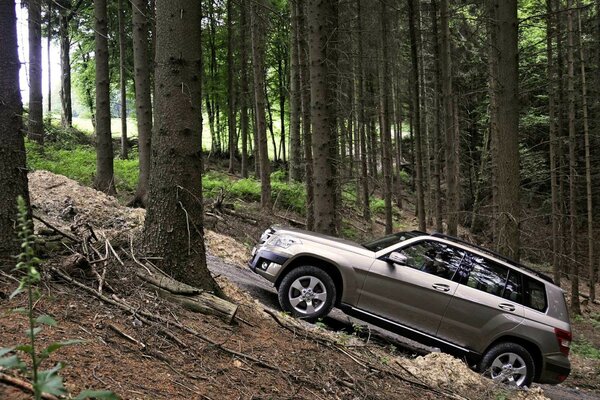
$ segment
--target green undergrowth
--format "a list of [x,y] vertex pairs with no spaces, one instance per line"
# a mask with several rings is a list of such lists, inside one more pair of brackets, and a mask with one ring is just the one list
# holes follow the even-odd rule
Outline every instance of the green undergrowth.
[[[44,146],[43,151],[36,143],[26,140],[27,162],[29,170],[47,170],[54,173],[66,176],[84,185],[92,185],[96,167],[96,153],[93,147],[84,145],[72,146],[63,149],[62,145],[49,143]],[[134,190],[137,184],[138,176],[138,160],[136,154],[132,154],[132,158],[125,160],[115,158],[114,162],[115,184],[118,192],[130,192]]]
[[571,346],[573,353],[577,354],[583,357],[596,359],[600,359],[600,349],[596,347],[591,343],[585,339],[580,339],[574,340]]

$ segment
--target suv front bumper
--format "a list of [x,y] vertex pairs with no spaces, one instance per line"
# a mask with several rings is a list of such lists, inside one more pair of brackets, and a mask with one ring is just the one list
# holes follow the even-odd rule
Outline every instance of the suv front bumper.
[[283,265],[291,256],[269,250],[269,249],[255,247],[252,252],[252,256],[248,263],[251,270],[256,273],[262,276],[271,282],[275,282]]

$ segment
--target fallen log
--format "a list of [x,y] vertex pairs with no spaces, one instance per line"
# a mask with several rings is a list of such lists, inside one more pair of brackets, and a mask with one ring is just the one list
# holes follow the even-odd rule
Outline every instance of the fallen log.
[[193,296],[186,296],[178,295],[155,286],[154,288],[159,296],[166,300],[180,304],[185,308],[191,311],[206,314],[214,315],[220,318],[226,323],[231,324],[237,312],[238,306],[225,300],[206,292],[202,292]]
[[161,274],[156,274],[155,276],[151,276],[147,274],[140,270],[135,273],[141,279],[155,286],[174,294],[181,295],[197,295],[203,292],[202,290],[186,284],[175,280],[165,275]]
[[[25,392],[33,394],[34,393],[34,389],[31,383],[22,380],[14,377],[10,375],[0,372],[0,382],[16,387]],[[58,397],[48,393],[42,393],[41,398],[45,400],[58,400]]]

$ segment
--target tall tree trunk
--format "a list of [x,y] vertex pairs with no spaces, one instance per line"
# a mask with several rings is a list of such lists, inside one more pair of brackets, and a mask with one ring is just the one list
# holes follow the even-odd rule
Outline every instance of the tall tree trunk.
[[126,74],[125,61],[126,54],[125,53],[126,42],[124,20],[124,15],[125,10],[123,4],[123,0],[118,0],[118,18],[119,40],[119,64],[120,86],[120,99],[121,137],[121,146],[120,153],[122,159],[128,159],[128,147],[127,124],[127,107],[126,82],[127,78]]
[[29,43],[29,82],[30,80],[29,104],[28,137],[40,144],[43,144],[44,140],[43,109],[42,84],[41,24],[41,0],[29,0],[28,5],[28,21]]
[[297,3],[301,0],[292,0],[289,2],[291,11],[291,29],[290,40],[291,46],[290,56],[291,60],[290,77],[290,131],[289,154],[289,180],[296,183],[302,179],[302,167],[301,162],[302,152],[300,132],[301,97],[300,82],[299,59],[299,24],[298,20]]
[[493,135],[496,163],[497,189],[497,236],[496,240],[499,252],[518,260],[519,256],[520,235],[519,228],[520,213],[519,194],[520,181],[519,162],[519,138],[518,134],[519,122],[518,71],[518,35],[517,0],[495,0],[496,20],[493,25],[496,41],[491,45],[498,51],[497,80],[500,84],[496,85],[497,135]]
[[114,182],[113,163],[113,147],[111,129],[110,96],[109,87],[109,63],[107,35],[108,35],[107,22],[107,0],[96,0],[94,4],[95,32],[96,89],[96,173],[94,184],[96,189],[109,194],[116,194]]
[[419,62],[417,52],[417,41],[416,22],[419,18],[418,9],[416,2],[419,0],[409,0],[409,25],[411,44],[411,53],[413,77],[413,120],[415,144],[415,167],[416,169],[415,182],[417,197],[417,215],[419,223],[419,230],[426,231],[426,222],[424,196],[423,181],[423,164],[422,155],[423,157],[420,108],[419,81]]
[[455,130],[453,126],[453,105],[452,64],[450,39],[449,20],[449,13],[448,0],[440,0],[440,21],[441,71],[443,114],[444,117],[442,126],[445,132],[446,146],[446,175],[447,197],[447,223],[448,235],[457,236],[458,222],[458,177],[456,172],[458,169],[458,163],[457,161],[459,144],[454,136]]
[[46,44],[47,50],[47,70],[48,90],[47,101],[48,103],[47,112],[48,110],[47,117],[50,122],[51,117],[52,105],[52,75],[50,51],[51,51],[51,45],[53,26],[52,28],[53,5],[53,0],[47,0],[48,4],[48,10],[47,17],[48,15],[47,28],[47,40]]
[[556,111],[556,95],[555,84],[557,77],[554,56],[553,42],[555,35],[555,31],[554,26],[556,22],[556,17],[553,10],[553,0],[546,0],[547,16],[547,30],[546,34],[547,42],[547,77],[549,89],[548,91],[549,125],[549,137],[550,141],[549,148],[551,188],[552,218],[552,239],[553,261],[553,274],[554,282],[560,286],[561,274],[560,276],[559,247],[560,208],[558,195],[559,190],[558,183],[557,165],[560,160],[557,160],[557,134]]
[[359,106],[358,114],[360,150],[361,176],[362,209],[363,217],[367,222],[371,220],[370,204],[367,150],[366,123],[365,109],[366,107],[365,96],[365,65],[364,65],[362,21],[363,16],[361,12],[361,0],[356,0],[357,37],[358,57],[358,88]]
[[[447,68],[445,77],[449,82],[445,82],[444,85],[451,85],[449,60],[450,54],[444,51],[444,62],[441,57],[442,52],[438,30],[438,11],[437,0],[431,0],[432,37],[434,49],[434,80],[435,84],[434,103],[434,132],[432,140],[433,142],[433,164],[433,209],[435,228],[436,232],[443,232],[442,209],[441,175],[442,171],[441,142],[441,135],[444,125],[442,121],[444,114],[441,109],[443,104],[442,93],[442,69]],[[446,9],[445,23],[448,24],[447,9],[447,0],[441,0],[445,3]],[[446,42],[449,42],[449,35],[446,31]],[[443,68],[441,64],[445,64]],[[449,47],[448,43],[445,44]]]
[[[167,274],[180,281],[208,290],[219,291],[206,266],[203,224],[202,181],[202,149],[201,145],[202,117],[200,106],[202,101],[201,86],[202,57],[201,40],[201,2],[191,2],[183,0],[156,0],[156,96],[155,100],[156,114],[155,134],[152,141],[153,154],[150,181],[150,192],[143,236],[145,249],[148,254],[161,257],[160,266]],[[182,91],[182,84],[188,90]]]
[[381,27],[380,34],[380,41],[382,52],[382,56],[380,68],[380,80],[379,84],[381,93],[382,123],[383,170],[384,184],[385,220],[385,234],[391,234],[393,230],[392,211],[392,173],[391,150],[391,114],[390,107],[391,103],[390,86],[387,82],[390,78],[389,65],[389,59],[390,53],[388,36],[391,34],[388,30],[388,14],[392,11],[387,9],[385,3],[381,3],[380,18]]
[[249,103],[248,99],[249,95],[248,70],[248,46],[247,33],[249,29],[247,19],[248,5],[244,2],[240,2],[240,24],[239,35],[240,51],[240,60],[241,64],[240,73],[240,127],[242,140],[241,163],[241,174],[243,178],[248,178],[248,144],[249,128],[248,111]]
[[147,0],[132,0],[132,13],[133,27],[132,31],[134,62],[134,73],[138,135],[139,169],[139,177],[135,195],[132,204],[138,204],[144,207],[147,205],[149,188],[152,127],[153,122],[152,111],[150,74],[151,70],[151,63],[149,57],[148,34],[148,5]]
[[302,134],[304,146],[305,179],[306,189],[306,227],[310,230],[314,229],[315,214],[314,201],[314,175],[312,145],[311,118],[311,91],[309,67],[308,27],[306,21],[306,2],[299,1],[296,3],[297,9],[299,31],[298,50],[301,99],[302,117]]
[[285,128],[285,107],[286,93],[285,95],[286,87],[285,82],[286,68],[284,64],[285,58],[277,60],[278,68],[278,77],[279,99],[280,123],[280,144],[279,149],[282,154],[281,159],[284,164],[286,163],[286,152],[285,135],[286,137]]
[[27,173],[24,140],[22,133],[22,107],[19,83],[19,73],[20,63],[18,57],[18,49],[15,4],[13,0],[0,1],[0,55],[0,119],[0,185],[1,189],[0,194],[0,269],[8,272],[14,268],[14,256],[19,253],[20,245],[17,240],[16,229],[16,198],[21,195],[29,205]]
[[69,25],[71,1],[65,1],[65,7],[60,9],[59,24],[60,49],[61,55],[61,123],[63,127],[72,127],[72,111],[71,88],[71,76],[70,53],[70,40]]
[[235,68],[233,54],[234,48],[233,39],[234,41],[233,22],[233,0],[227,0],[227,65],[228,77],[227,81],[228,101],[228,126],[229,148],[229,164],[228,173],[235,173],[235,160],[237,149],[236,129],[237,127],[236,119],[235,76]]
[[573,15],[573,4],[572,0],[567,0],[567,35],[568,47],[567,51],[568,65],[567,87],[568,95],[568,120],[569,142],[569,202],[570,224],[570,247],[571,269],[570,273],[571,287],[571,312],[576,315],[581,314],[579,295],[579,271],[577,259],[577,217],[576,194],[576,174],[577,176],[576,148],[577,144],[575,120],[576,116],[575,106],[574,69],[574,38]]
[[[588,260],[589,282],[589,291],[590,301],[595,300],[595,274],[594,245],[593,208],[592,177],[592,172],[590,150],[590,141],[589,122],[587,96],[586,65],[582,40],[583,36],[582,30],[581,11],[578,9],[577,14],[578,21],[579,47],[580,67],[581,75],[580,79],[581,83],[582,114],[583,120],[585,163],[586,189],[587,223]],[[577,6],[581,6],[580,1]]]
[[265,51],[266,30],[264,24],[266,20],[262,17],[263,9],[263,0],[257,0],[258,3],[252,3],[251,22],[252,56],[253,62],[254,84],[255,116],[258,140],[258,154],[260,161],[261,195],[261,207],[264,211],[272,209],[270,174],[270,165],[267,142],[266,122],[265,113],[266,101],[265,94],[266,90],[265,83],[265,67],[264,63]]
[[336,172],[334,164],[337,160],[336,138],[335,97],[334,85],[330,68],[335,59],[333,45],[330,41],[330,37],[337,28],[337,0],[309,0],[307,16],[309,41],[311,97],[312,148],[314,159],[314,187],[315,231],[327,234],[336,234],[337,230],[335,213],[336,191]]

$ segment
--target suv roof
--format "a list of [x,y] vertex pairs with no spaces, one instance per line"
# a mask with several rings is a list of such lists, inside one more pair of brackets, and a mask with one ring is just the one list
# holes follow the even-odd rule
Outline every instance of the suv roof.
[[431,236],[444,239],[467,246],[469,246],[493,256],[511,264],[517,267],[527,271],[540,278],[550,283],[554,284],[553,279],[547,275],[540,272],[530,267],[528,267],[516,261],[497,252],[490,249],[486,248],[456,237],[437,232],[434,232],[430,234],[417,230],[413,230],[412,232],[419,235],[426,236]]

